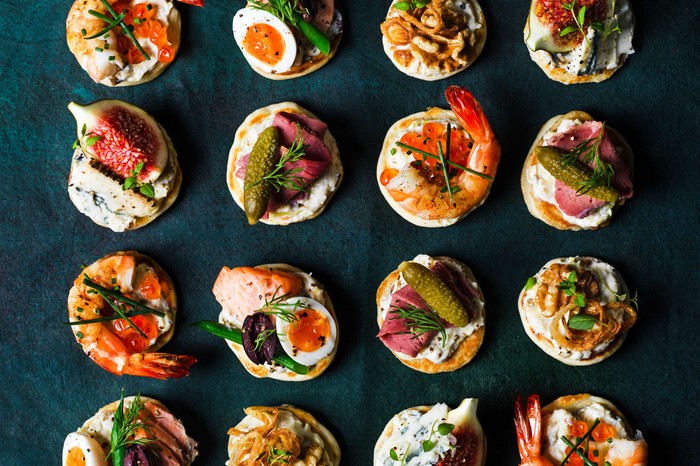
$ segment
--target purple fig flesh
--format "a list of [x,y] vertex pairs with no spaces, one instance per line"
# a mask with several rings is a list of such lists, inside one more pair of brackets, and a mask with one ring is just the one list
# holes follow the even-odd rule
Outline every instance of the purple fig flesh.
[[[242,332],[243,348],[250,361],[257,365],[263,364],[264,362],[271,363],[273,357],[276,349],[278,339],[275,331],[275,327],[270,317],[260,311],[246,317],[243,323]],[[262,333],[266,337],[263,343],[257,345],[257,352],[256,349],[256,341]]]

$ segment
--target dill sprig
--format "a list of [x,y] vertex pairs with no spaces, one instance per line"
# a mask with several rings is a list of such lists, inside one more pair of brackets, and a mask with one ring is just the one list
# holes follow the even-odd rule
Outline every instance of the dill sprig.
[[[152,449],[156,447],[152,432],[148,426],[138,419],[139,414],[144,408],[145,404],[141,399],[140,393],[135,396],[127,411],[124,410],[124,392],[122,388],[120,401],[117,409],[114,414],[114,421],[111,433],[111,442],[110,449],[106,457],[108,459],[112,456],[114,464],[122,464],[126,448],[131,445],[140,445]],[[147,437],[141,438],[133,438],[141,430],[146,431]]]
[[390,312],[397,315],[389,319],[405,319],[405,324],[409,331],[407,332],[417,337],[427,332],[436,331],[442,336],[443,346],[445,346],[447,338],[445,326],[437,313],[432,310],[427,310],[420,309],[412,305],[408,305],[404,307],[394,307]]
[[289,293],[277,296],[280,289],[279,285],[275,290],[271,299],[265,298],[265,303],[257,312],[262,312],[270,316],[274,316],[290,324],[295,325],[298,323],[299,319],[296,315],[297,312],[302,309],[311,309],[311,306],[299,301],[293,302],[283,302],[292,297]]
[[262,348],[263,344],[276,333],[276,329],[268,329],[259,333],[256,337],[254,343],[254,351],[259,352]]
[[584,140],[571,150],[563,155],[562,166],[567,167],[575,163],[579,162],[589,167],[593,164],[591,176],[588,180],[580,182],[577,187],[577,194],[585,194],[592,189],[600,186],[611,187],[613,177],[615,172],[612,164],[603,161],[600,155],[600,146],[602,142],[605,130],[605,123],[603,122],[598,136]]
[[298,174],[303,171],[303,167],[294,167],[289,169],[285,169],[286,163],[293,163],[303,159],[306,155],[306,147],[299,123],[297,124],[296,137],[286,153],[282,155],[271,171],[258,180],[244,187],[248,189],[264,181],[266,181],[277,193],[284,189],[301,192],[308,190],[308,182]]

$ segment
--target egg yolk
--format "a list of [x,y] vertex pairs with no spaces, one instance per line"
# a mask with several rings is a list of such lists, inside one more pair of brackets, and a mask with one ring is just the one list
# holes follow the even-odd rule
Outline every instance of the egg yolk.
[[66,466],[85,466],[86,462],[85,457],[81,448],[76,446],[70,449],[66,458]]
[[311,352],[317,350],[323,346],[327,340],[330,334],[330,326],[328,320],[324,314],[312,309],[305,309],[296,313],[297,321],[289,326],[288,335],[289,342],[298,350],[304,352]]
[[257,59],[269,65],[274,65],[278,63],[284,55],[285,49],[285,43],[281,33],[269,24],[259,23],[249,27],[244,38],[244,49],[251,55]]

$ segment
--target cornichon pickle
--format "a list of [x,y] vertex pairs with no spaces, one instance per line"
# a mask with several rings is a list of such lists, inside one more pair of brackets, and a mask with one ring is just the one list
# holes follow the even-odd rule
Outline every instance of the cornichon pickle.
[[423,299],[439,316],[455,326],[462,327],[467,325],[469,321],[468,312],[459,300],[451,290],[440,278],[435,275],[426,267],[415,262],[402,262],[399,266],[399,270],[407,284],[420,295]]
[[267,128],[261,133],[256,141],[250,154],[248,163],[246,168],[244,184],[244,208],[249,224],[255,224],[264,214],[267,208],[271,192],[271,187],[269,183],[263,179],[273,168],[275,163],[275,156],[278,145],[278,129],[272,126]]
[[[579,189],[582,183],[591,179],[591,170],[578,162],[575,162],[567,166],[563,166],[563,157],[561,152],[554,147],[539,146],[535,148],[535,155],[540,163],[553,177],[574,189]],[[614,188],[605,186],[596,186],[585,192],[586,195],[608,202],[616,202],[619,197],[618,193]]]

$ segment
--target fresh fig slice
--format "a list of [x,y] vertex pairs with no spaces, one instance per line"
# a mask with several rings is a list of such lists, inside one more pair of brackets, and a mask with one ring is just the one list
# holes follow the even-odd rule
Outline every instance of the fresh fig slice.
[[78,138],[84,146],[88,137],[99,136],[99,140],[82,149],[121,178],[127,179],[140,163],[144,163],[137,178],[139,183],[146,183],[157,179],[168,165],[169,155],[168,145],[159,124],[148,113],[129,103],[117,100],[101,100],[85,106],[72,102],[67,106],[77,121]]
[[437,466],[481,466],[485,463],[486,442],[483,430],[478,420],[476,413],[478,403],[478,399],[474,398],[467,398],[456,408],[448,413],[447,418],[447,422],[455,426],[451,434],[455,437],[455,447],[451,454],[448,454],[437,463]]
[[[243,323],[242,332],[243,347],[245,352],[248,357],[254,364],[259,365],[265,363],[271,363],[273,357],[277,346],[278,340],[276,333],[276,328],[269,316],[261,312],[258,312],[246,317]],[[263,333],[268,334],[264,342],[259,346],[256,352],[256,339]]]

